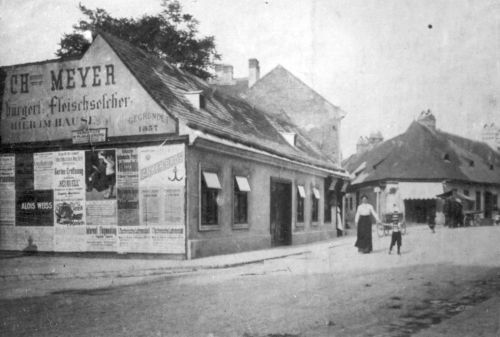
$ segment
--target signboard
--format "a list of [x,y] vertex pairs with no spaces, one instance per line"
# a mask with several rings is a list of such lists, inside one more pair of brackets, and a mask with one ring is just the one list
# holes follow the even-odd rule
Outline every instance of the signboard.
[[73,144],[92,144],[101,142],[105,142],[107,139],[107,128],[100,128],[98,129],[92,129],[76,130],[72,131],[72,140]]
[[[107,130],[107,137],[171,133],[176,132],[176,122],[156,103],[112,50],[110,46],[99,36],[80,60],[46,62],[5,69],[6,74],[0,126],[2,136],[1,143],[37,142],[67,139],[72,139],[76,143],[102,140],[104,136],[103,130]],[[91,137],[86,132],[72,131],[81,129],[90,129]],[[37,81],[28,81],[35,77]]]

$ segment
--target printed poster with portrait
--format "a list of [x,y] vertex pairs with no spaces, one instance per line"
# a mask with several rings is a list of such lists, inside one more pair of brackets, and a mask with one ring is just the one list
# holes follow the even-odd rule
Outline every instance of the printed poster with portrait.
[[82,151],[63,151],[55,153],[54,174],[54,191],[55,245],[55,249],[61,251],[86,251],[85,200],[85,153]]
[[87,251],[116,251],[117,247],[117,203],[116,199],[117,195],[116,182],[116,149],[103,149],[105,150],[85,151],[85,177],[86,215]]

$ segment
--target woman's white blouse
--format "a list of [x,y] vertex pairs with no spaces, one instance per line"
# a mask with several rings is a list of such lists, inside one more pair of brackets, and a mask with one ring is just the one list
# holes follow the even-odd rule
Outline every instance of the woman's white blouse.
[[367,204],[360,204],[357,209],[357,211],[355,217],[355,222],[357,225],[360,216],[367,216],[371,214],[375,218],[377,222],[380,222],[379,218],[377,214],[374,210],[371,204],[365,203]]

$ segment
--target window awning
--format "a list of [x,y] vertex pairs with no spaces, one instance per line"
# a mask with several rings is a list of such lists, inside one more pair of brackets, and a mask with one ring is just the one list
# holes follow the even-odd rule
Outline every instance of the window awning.
[[250,192],[251,190],[247,177],[241,176],[235,176],[235,177],[239,191],[242,192]]
[[203,175],[203,177],[208,188],[217,189],[221,189],[221,185],[217,174],[215,173],[209,172],[205,172],[204,170]]
[[315,188],[313,188],[313,193],[316,199],[320,199],[320,194],[319,189]]
[[299,195],[301,198],[305,198],[305,191],[304,186],[300,185],[297,186],[297,187]]
[[443,185],[441,182],[400,182],[399,185],[400,198],[403,200],[422,199],[436,199],[436,196],[444,192]]

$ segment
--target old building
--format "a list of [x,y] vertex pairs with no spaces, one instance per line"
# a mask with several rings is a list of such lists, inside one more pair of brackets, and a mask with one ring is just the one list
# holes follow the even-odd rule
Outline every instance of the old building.
[[329,238],[337,233],[327,207],[347,174],[325,155],[291,122],[264,112],[245,101],[219,91],[201,80],[109,34],[100,33],[83,57],[69,60],[56,60],[2,67],[1,74],[0,238],[0,249],[70,252],[162,253],[177,258],[190,258],[308,242]]
[[257,59],[249,59],[248,78],[233,78],[233,68],[229,65],[220,65],[216,70],[216,79],[212,82],[217,88],[234,95],[244,98],[253,105],[263,110],[282,118],[289,119],[298,126],[318,145],[321,150],[329,155],[335,162],[340,163],[341,159],[340,142],[341,121],[345,116],[345,112],[330,102],[281,65],[277,66],[261,78],[260,73],[260,66]]
[[444,132],[436,128],[436,119],[430,111],[424,111],[418,120],[413,122],[404,133],[379,144],[369,151],[354,155],[345,161],[345,166],[352,176],[352,181],[346,199],[346,207],[349,220],[352,224],[355,211],[361,195],[366,194],[381,215],[391,212],[395,203],[405,214],[407,222],[424,223],[441,211],[437,196],[448,191],[455,191],[466,198],[474,201],[471,208],[482,212],[483,217],[490,218],[494,210],[499,207],[498,196],[500,192],[500,154],[491,149],[486,143],[475,141]]

